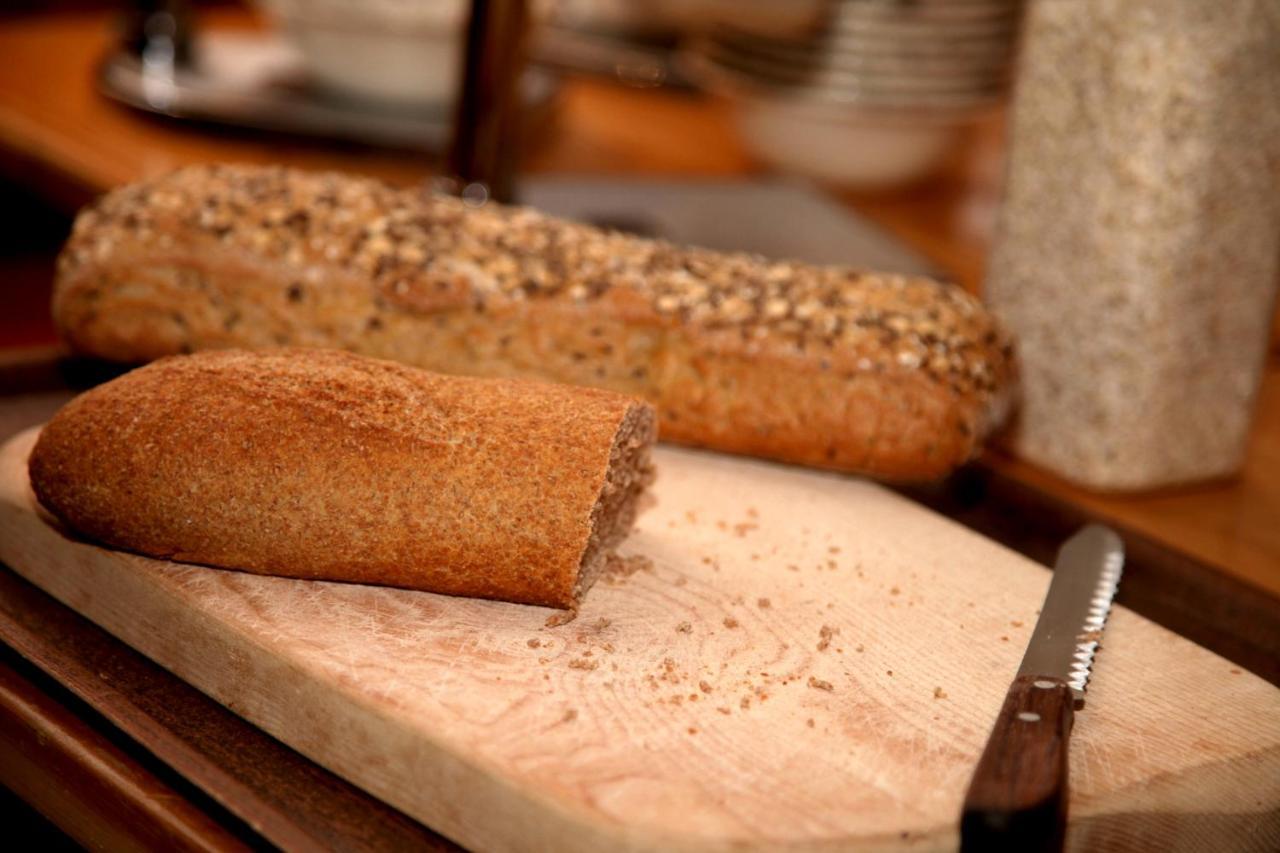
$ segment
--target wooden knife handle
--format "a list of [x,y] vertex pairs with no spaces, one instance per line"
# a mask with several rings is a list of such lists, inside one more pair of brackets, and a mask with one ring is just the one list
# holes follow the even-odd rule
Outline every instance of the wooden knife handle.
[[1068,743],[1073,721],[1073,695],[1064,680],[1021,675],[1013,682],[965,797],[961,823],[961,849],[967,853],[992,850],[1061,851],[1066,827],[1067,797]]

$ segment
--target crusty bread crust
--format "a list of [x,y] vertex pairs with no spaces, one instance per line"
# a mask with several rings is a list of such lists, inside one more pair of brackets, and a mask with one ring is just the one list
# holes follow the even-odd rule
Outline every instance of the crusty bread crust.
[[874,274],[671,246],[498,205],[471,208],[458,200],[391,188],[372,180],[275,168],[203,166],[114,191],[82,213],[60,261],[53,308],[58,327],[75,350],[127,363],[209,347],[331,346],[449,373],[532,377],[602,387],[646,398],[657,405],[664,439],[895,479],[938,477],[973,455],[1006,408],[1012,371],[1008,337],[976,300],[959,289],[924,278]]
[[370,583],[570,608],[598,571],[598,565],[631,527],[639,494],[650,480],[649,451],[655,438],[652,408],[612,392],[525,381],[450,377],[332,350],[276,349],[252,352],[230,350],[163,359],[89,391],[71,402],[45,426],[29,460],[32,485],[41,503],[75,530],[109,544],[151,556],[286,576]]

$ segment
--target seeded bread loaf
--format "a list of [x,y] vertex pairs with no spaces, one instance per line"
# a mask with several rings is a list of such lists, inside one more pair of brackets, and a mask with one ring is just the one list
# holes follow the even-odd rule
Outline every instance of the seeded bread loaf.
[[655,421],[651,406],[611,392],[528,381],[450,377],[333,350],[278,349],[254,352],[229,350],[163,359],[89,391],[69,403],[44,428],[29,460],[31,483],[41,503],[73,529],[101,542],[151,556],[293,577],[362,582],[568,608],[590,586],[633,522],[638,496],[651,478],[649,460]]
[[489,204],[482,207],[343,175],[306,173],[280,168],[205,166],[113,191],[81,214],[61,258],[53,307],[56,323],[74,350],[128,363],[206,348],[292,345],[340,348],[453,374],[528,377],[614,389],[655,403],[665,440],[898,479],[939,477],[971,456],[1004,411],[1011,371],[1009,342],[996,322],[963,290],[923,278],[877,274],[684,248],[560,220],[526,209]]

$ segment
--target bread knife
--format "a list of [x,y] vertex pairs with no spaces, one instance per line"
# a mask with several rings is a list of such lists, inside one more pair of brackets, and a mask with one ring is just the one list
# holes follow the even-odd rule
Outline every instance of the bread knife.
[[1117,534],[1105,526],[1089,524],[1064,543],[1059,550],[1051,583],[1028,647],[968,788],[961,817],[961,848],[964,852],[996,850],[1061,851],[1065,835],[1068,792],[1068,743],[1076,710],[1083,707],[1085,690],[1102,632],[1116,592],[1124,561],[1123,543]]

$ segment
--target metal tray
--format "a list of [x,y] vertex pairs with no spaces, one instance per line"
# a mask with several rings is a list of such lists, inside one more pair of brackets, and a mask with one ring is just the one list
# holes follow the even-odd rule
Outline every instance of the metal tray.
[[[308,85],[298,54],[285,40],[271,33],[212,31],[196,34],[191,66],[178,68],[168,63],[149,63],[123,48],[107,56],[99,68],[98,89],[103,95],[140,111],[179,120],[194,121],[390,147],[441,152],[449,142],[453,119],[451,104],[443,103],[417,108],[393,108],[333,96]],[[525,74],[523,92],[528,127],[535,133],[548,117],[559,84],[555,74],[532,66]]]

